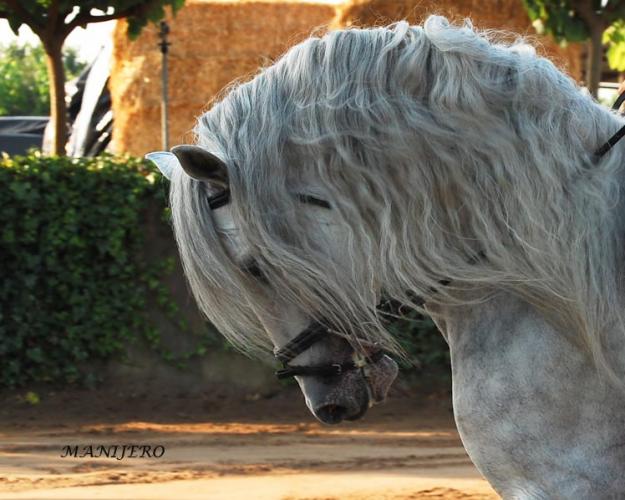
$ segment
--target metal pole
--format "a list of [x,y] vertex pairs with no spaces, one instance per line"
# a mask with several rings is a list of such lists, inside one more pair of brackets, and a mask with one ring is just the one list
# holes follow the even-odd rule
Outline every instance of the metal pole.
[[168,116],[168,60],[167,56],[170,43],[166,40],[170,30],[168,25],[165,21],[161,21],[160,26],[159,38],[160,38],[159,46],[162,54],[162,79],[161,122],[162,144],[162,148],[165,152],[169,150],[169,139]]

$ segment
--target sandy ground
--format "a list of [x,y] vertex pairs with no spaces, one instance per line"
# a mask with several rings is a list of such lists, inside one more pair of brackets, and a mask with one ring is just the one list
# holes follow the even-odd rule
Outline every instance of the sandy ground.
[[[331,427],[319,425],[307,412],[298,391],[288,390],[268,399],[252,395],[244,400],[216,395],[163,397],[158,400],[139,395],[96,394],[83,392],[47,395],[40,404],[32,406],[11,395],[4,398],[0,415],[0,499],[279,499],[283,500],[444,499],[493,499],[498,498],[471,463],[461,445],[446,398],[394,397],[382,406],[376,407],[361,421]],[[163,446],[165,451],[160,458],[61,457],[65,445],[77,446],[82,455],[87,445],[101,446],[124,445]]]

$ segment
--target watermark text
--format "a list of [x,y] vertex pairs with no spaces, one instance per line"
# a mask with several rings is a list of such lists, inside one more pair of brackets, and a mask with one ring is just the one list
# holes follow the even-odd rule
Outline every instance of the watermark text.
[[63,446],[60,457],[63,458],[107,458],[121,460],[128,458],[161,458],[165,453],[165,448],[161,445],[151,446],[153,445],[136,445],[132,444],[116,445],[69,445]]

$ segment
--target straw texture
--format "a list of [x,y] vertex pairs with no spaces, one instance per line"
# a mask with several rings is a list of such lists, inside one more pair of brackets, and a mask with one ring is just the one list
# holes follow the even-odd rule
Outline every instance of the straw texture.
[[[331,22],[336,12],[333,5],[278,2],[207,2],[190,1],[174,18],[169,18],[171,33],[169,39],[171,43],[169,60],[170,138],[171,145],[190,141],[191,131],[198,116],[207,108],[212,98],[229,83],[236,79],[250,77],[261,66],[267,65],[294,44],[308,37],[313,29]],[[161,55],[158,46],[158,27],[149,25],[137,40],[131,42],[126,35],[127,26],[125,22],[119,22],[114,34],[114,52],[110,83],[115,121],[113,136],[114,151],[141,155],[160,148]]]

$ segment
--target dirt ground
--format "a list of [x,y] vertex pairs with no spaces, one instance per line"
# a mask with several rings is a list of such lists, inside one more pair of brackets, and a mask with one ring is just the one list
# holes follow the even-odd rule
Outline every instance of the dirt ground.
[[[412,395],[394,395],[383,405],[373,408],[363,420],[331,427],[318,424],[306,409],[300,391],[293,387],[266,398],[252,393],[244,397],[209,392],[196,396],[182,394],[157,397],[138,394],[121,394],[112,390],[42,393],[41,403],[33,405],[24,401],[20,394],[5,394],[0,402],[0,499],[7,499],[274,499],[287,500],[494,499],[498,498],[467,457],[454,426],[448,394]],[[91,458],[87,445],[94,447],[116,445],[163,446],[162,457]],[[61,457],[64,446],[77,446],[82,457]]]

